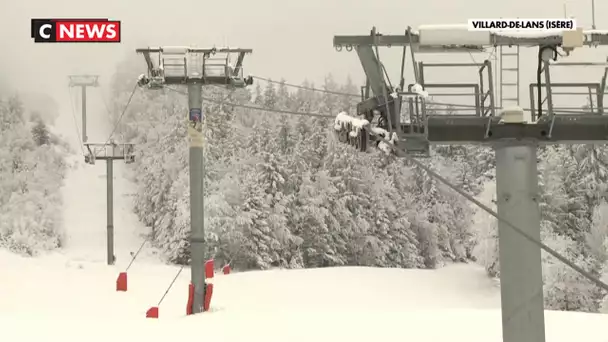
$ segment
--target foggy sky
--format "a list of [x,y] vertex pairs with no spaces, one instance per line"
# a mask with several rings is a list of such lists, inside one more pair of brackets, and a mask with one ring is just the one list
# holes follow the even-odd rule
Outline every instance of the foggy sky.
[[[554,0],[459,0],[455,1],[439,0],[410,1],[402,0],[242,0],[220,1],[182,0],[105,0],[101,1],[69,0],[44,1],[40,0],[0,0],[0,40],[2,48],[0,52],[0,78],[14,89],[54,93],[60,102],[67,84],[66,75],[78,73],[99,74],[104,81],[108,81],[117,62],[134,52],[134,48],[152,45],[195,45],[201,47],[228,45],[232,47],[251,48],[255,51],[245,59],[245,73],[276,79],[283,77],[289,82],[300,83],[306,78],[320,84],[327,73],[331,73],[340,81],[350,74],[357,83],[363,80],[363,73],[354,52],[336,52],[332,45],[333,34],[367,34],[374,24],[384,34],[400,34],[408,25],[464,23],[470,18],[522,17],[529,18],[563,17],[563,2]],[[44,18],[59,17],[105,17],[122,21],[122,44],[35,44],[30,37],[30,21],[32,17]],[[569,0],[567,4],[568,15],[576,18],[579,26],[591,27],[591,0]],[[399,67],[400,49],[384,49],[381,56],[389,71],[396,79]],[[596,17],[599,29],[608,29],[608,0],[596,0]],[[524,85],[534,79],[534,51],[530,53],[522,71]],[[598,61],[604,61],[608,52],[605,48],[576,53],[574,57],[588,57]],[[468,54],[450,58],[465,62],[472,58]],[[475,57],[479,62],[488,56],[480,55]],[[145,63],[141,57],[142,70]]]

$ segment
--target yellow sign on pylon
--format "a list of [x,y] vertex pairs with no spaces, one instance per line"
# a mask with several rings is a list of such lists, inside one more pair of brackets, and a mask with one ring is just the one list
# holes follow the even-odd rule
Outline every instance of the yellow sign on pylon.
[[202,131],[197,130],[196,128],[189,124],[188,129],[188,134],[189,142],[191,147],[203,147],[204,141],[204,137]]

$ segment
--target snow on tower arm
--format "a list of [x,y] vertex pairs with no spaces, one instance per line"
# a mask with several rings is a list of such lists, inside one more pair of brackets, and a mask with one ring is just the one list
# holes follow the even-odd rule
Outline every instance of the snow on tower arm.
[[336,116],[335,123],[335,129],[337,130],[341,129],[344,124],[350,124],[355,128],[360,129],[366,127],[369,123],[370,122],[364,119],[360,119],[353,117],[349,115],[345,112],[341,112]]
[[413,92],[424,98],[428,98],[429,96],[428,92],[423,89],[422,85],[421,85],[417,83],[412,86],[412,92]]
[[396,144],[398,140],[398,136],[397,136],[396,132],[391,133],[384,129],[377,127],[373,127],[370,132],[377,137],[377,147],[386,154],[388,155],[392,153],[393,149]]
[[361,129],[367,127],[370,122],[364,119],[360,119],[353,117],[349,115],[345,112],[341,112],[335,117],[334,130],[339,131],[350,126],[350,131],[349,135],[352,137],[357,137]]

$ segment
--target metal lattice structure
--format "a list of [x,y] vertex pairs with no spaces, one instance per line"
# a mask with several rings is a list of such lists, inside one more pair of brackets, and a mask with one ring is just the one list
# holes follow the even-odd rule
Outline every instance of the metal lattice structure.
[[[337,50],[356,51],[368,80],[362,92],[363,97],[354,117],[342,114],[336,120],[335,129],[341,140],[366,152],[371,142],[394,145],[387,151],[417,156],[428,156],[430,144],[486,144],[495,148],[496,166],[497,200],[499,223],[499,260],[500,264],[503,342],[545,342],[541,248],[524,237],[540,241],[540,221],[537,162],[537,147],[542,144],[587,143],[608,143],[608,115],[605,115],[604,102],[608,65],[599,64],[604,67],[603,77],[598,81],[586,82],[552,83],[551,78],[554,69],[598,64],[594,63],[554,63],[563,55],[567,56],[573,49],[608,45],[608,31],[585,31],[580,29],[534,36],[507,33],[468,31],[466,27],[451,26],[425,26],[416,31],[409,29],[402,35],[380,35],[373,29],[367,36],[335,36],[333,42]],[[433,65],[416,61],[417,54],[441,52],[481,52],[487,49],[504,47],[537,47],[538,51],[536,82],[530,84],[531,120],[525,120],[523,108],[496,108],[492,64],[488,59],[481,64],[443,63]],[[469,88],[473,103],[464,113],[452,113],[435,109],[431,113],[427,101],[427,91],[436,88]],[[479,76],[479,83],[429,83],[425,73],[431,67],[476,69]],[[392,86],[379,57],[379,47],[403,46],[403,54],[399,87]],[[554,99],[559,96],[573,96],[568,92],[556,92],[556,88],[573,88],[590,97],[591,109],[555,107]],[[408,46],[414,70],[407,92],[403,91],[405,83],[404,68]],[[505,91],[501,71],[500,88]],[[520,231],[512,230],[513,226],[519,227]]]
[[[203,48],[175,47],[162,47],[138,49],[135,52],[143,54],[148,68],[148,76],[141,79],[152,88],[161,88],[166,84],[188,84],[191,79],[201,80],[203,84],[209,84],[242,87],[252,84],[252,77],[243,77],[243,61],[246,54],[251,53],[252,49],[228,48],[215,48],[201,49]],[[237,58],[231,59],[235,54]]]
[[[536,37],[486,32],[472,32],[451,25],[444,27],[420,27],[419,31],[408,29],[404,35],[384,35],[376,33],[374,28],[369,36],[334,36],[336,50],[356,51],[367,77],[367,84],[362,91],[363,99],[357,107],[357,113],[369,121],[371,126],[398,133],[402,146],[412,154],[428,154],[427,143],[456,143],[491,142],[514,134],[520,138],[529,137],[548,143],[559,141],[604,142],[604,136],[598,129],[605,119],[590,115],[604,112],[603,98],[606,91],[606,76],[608,72],[608,64],[596,63],[553,63],[556,49],[561,48],[567,53],[576,47],[608,45],[608,34],[596,30],[584,31],[580,30]],[[416,61],[419,53],[482,52],[487,49],[505,47],[538,47],[542,66],[542,82],[530,84],[530,103],[535,127],[516,127],[497,125],[502,119],[497,115],[492,65],[490,59],[480,63],[427,63]],[[466,94],[472,97],[471,106],[458,111],[457,116],[444,113],[429,115],[423,97],[411,94],[413,83],[408,85],[408,91],[403,93],[404,67],[401,73],[401,86],[392,86],[374,49],[374,47],[403,47],[402,66],[405,62],[409,46],[414,70],[413,80],[427,91],[437,88],[446,89],[467,88],[472,91]],[[595,82],[583,83],[578,82],[556,83],[551,82],[551,69],[590,65],[604,66],[604,76]],[[425,70],[439,68],[476,68],[479,75],[479,83],[432,83],[427,81]],[[583,89],[585,95],[592,95],[592,110],[553,107],[554,98],[573,93],[555,92],[553,88],[573,88]],[[405,118],[401,113],[405,103],[409,110]],[[369,128],[370,141],[377,140]],[[583,132],[587,132],[585,141],[581,140]],[[544,96],[538,98],[538,88]],[[357,143],[365,149],[367,144]]]
[[93,165],[98,160],[104,160],[108,161],[115,160],[124,160],[127,165],[135,161],[134,148],[134,144],[130,143],[118,143],[111,141],[107,143],[84,143],[89,154],[85,154],[85,162]]

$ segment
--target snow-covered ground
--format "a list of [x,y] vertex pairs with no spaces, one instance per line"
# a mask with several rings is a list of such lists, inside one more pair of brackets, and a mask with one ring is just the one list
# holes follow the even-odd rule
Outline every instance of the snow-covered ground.
[[[63,189],[63,197],[66,204],[64,211],[65,239],[64,251],[75,260],[106,262],[106,228],[107,224],[106,211],[107,206],[106,201],[107,188],[106,183],[106,161],[99,161],[94,165],[84,163],[83,158],[79,155],[71,159],[73,167],[68,173],[66,183]],[[126,165],[121,161],[114,161],[114,251],[117,261],[124,261],[131,258],[130,253],[135,253],[144,240],[142,236],[147,230],[142,225],[132,211],[131,194],[133,187],[124,175]],[[143,250],[142,257],[146,255],[148,250]]]
[[[499,301],[498,289],[477,266],[465,265],[450,266],[436,271],[362,268],[336,268],[281,271],[250,272],[216,276],[212,312],[186,317],[185,310],[189,272],[184,270],[160,307],[160,319],[145,319],[145,309],[156,304],[177,272],[177,267],[148,263],[137,263],[129,273],[129,291],[125,293],[114,292],[115,278],[121,267],[106,267],[103,263],[70,261],[68,256],[58,255],[36,259],[25,259],[3,252],[0,256],[0,269],[2,273],[0,311],[0,336],[7,341],[51,340],[64,341],[165,341],[185,338],[218,341],[447,341],[485,342],[501,340]],[[585,335],[585,341],[608,341],[605,331],[608,316],[587,314],[547,312],[547,341],[574,341]]]
[[[76,152],[74,156],[67,158],[71,167],[68,171],[62,193],[64,204],[64,230],[65,236],[63,252],[73,261],[106,262],[107,216],[106,193],[107,195],[106,161],[98,161],[93,165],[84,163],[83,153],[87,153],[86,149],[82,150],[80,145],[81,133],[81,120],[79,98],[73,91],[72,105],[66,93],[61,113],[53,130],[65,138]],[[147,230],[139,221],[132,211],[131,196],[133,185],[125,178],[126,166],[123,161],[114,161],[113,167],[114,193],[114,253],[119,263],[128,263],[131,257],[131,252],[135,252],[143,242],[143,235]],[[96,88],[91,88],[88,93],[87,134],[89,143],[105,143],[112,130],[105,107]],[[144,258],[150,254],[150,249],[144,251],[140,257]],[[74,107],[75,119],[70,104]],[[121,137],[115,137],[119,142]]]
[[[185,317],[189,269],[184,269],[160,307],[160,319],[145,319],[146,309],[156,305],[179,270],[176,266],[163,265],[153,258],[141,258],[129,271],[129,292],[115,292],[115,279],[129,261],[129,253],[135,251],[142,242],[140,234],[146,231],[129,210],[130,185],[122,176],[123,166],[116,165],[115,217],[117,265],[105,266],[106,203],[105,198],[105,164],[84,165],[79,156],[73,161],[78,165],[69,173],[64,190],[66,235],[66,245],[63,251],[29,260],[0,250],[0,341],[178,341],[186,338],[204,341],[307,341],[417,341],[489,342],[501,340],[500,298],[497,284],[489,279],[481,268],[473,265],[455,265],[436,270],[377,269],[348,267],[304,270],[249,272],[216,276],[212,312]],[[608,341],[608,316],[586,314],[546,312],[547,342],[582,340],[602,342]]]

